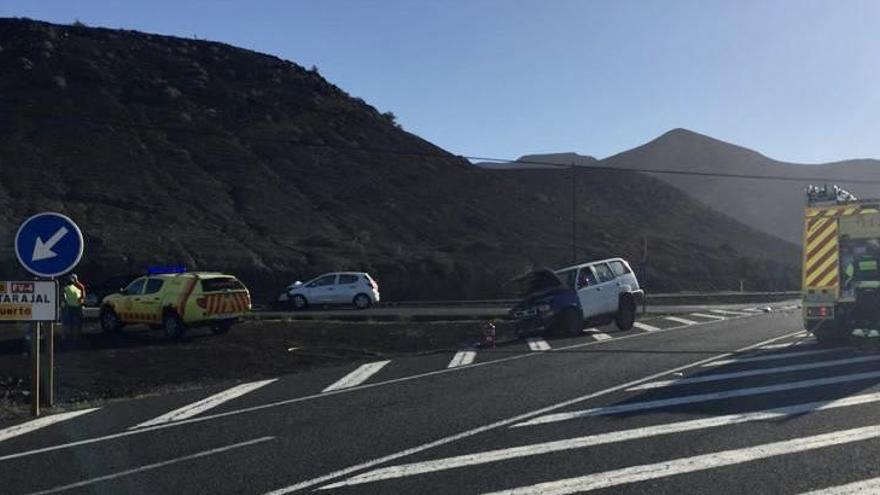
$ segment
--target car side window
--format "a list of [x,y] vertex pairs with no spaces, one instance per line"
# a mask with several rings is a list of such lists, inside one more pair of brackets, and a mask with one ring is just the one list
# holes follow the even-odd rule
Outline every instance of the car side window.
[[575,288],[576,270],[570,270],[566,271],[557,273],[557,275],[564,284],[570,288]]
[[615,277],[613,273],[606,263],[599,264],[593,265],[594,270],[595,269],[600,283],[608,282],[614,279]]
[[620,261],[613,261],[609,263],[611,269],[615,276],[621,276],[631,272],[624,263]]
[[320,287],[324,286],[333,285],[336,279],[336,275],[328,275],[320,278],[314,281],[307,286],[312,287]]
[[163,279],[149,279],[146,284],[146,288],[145,289],[144,294],[152,294],[156,293],[160,291],[164,283]]
[[343,274],[339,275],[339,279],[337,283],[339,285],[345,285],[357,283],[358,279],[357,275],[349,275]]
[[126,295],[140,295],[142,292],[146,281],[147,280],[143,278],[139,278],[134,281],[125,288]]
[[597,280],[590,267],[583,267],[578,274],[577,284],[577,288],[579,289],[593,285],[597,284]]

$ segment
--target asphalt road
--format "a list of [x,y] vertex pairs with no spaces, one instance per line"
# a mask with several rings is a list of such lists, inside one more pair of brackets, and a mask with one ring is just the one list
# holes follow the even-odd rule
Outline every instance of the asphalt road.
[[290,493],[300,491],[327,493],[575,493],[604,490],[608,493],[796,493],[853,483],[875,493],[880,484],[864,485],[880,474],[880,425],[874,422],[880,401],[880,354],[866,348],[821,349],[803,332],[798,309],[784,311],[727,313],[723,310],[679,317],[693,323],[651,319],[653,329],[605,334],[605,327],[568,339],[514,343],[504,347],[362,363],[223,388],[148,397],[112,403],[74,417],[48,416],[39,423],[0,424],[0,477],[3,493]]

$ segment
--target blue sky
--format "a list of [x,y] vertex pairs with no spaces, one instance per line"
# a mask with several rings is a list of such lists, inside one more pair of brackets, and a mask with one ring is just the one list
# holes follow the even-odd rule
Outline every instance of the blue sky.
[[78,19],[89,25],[123,28],[221,41],[290,59],[307,67],[315,64],[326,78],[383,111],[392,110],[406,129],[458,154],[506,157],[538,152],[574,151],[604,157],[645,142],[670,129],[684,127],[761,151],[771,157],[789,161],[817,162],[859,157],[880,157],[880,2],[871,0],[761,0],[644,0],[640,1],[514,0],[283,0],[215,1],[0,0],[0,16],[20,16],[62,23]]

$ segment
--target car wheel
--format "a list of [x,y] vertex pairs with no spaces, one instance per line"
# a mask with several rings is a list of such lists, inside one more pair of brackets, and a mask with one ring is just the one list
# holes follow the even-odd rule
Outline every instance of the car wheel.
[[179,316],[175,311],[166,311],[163,317],[163,327],[166,335],[170,338],[181,338],[185,332],[186,328],[183,322]]
[[216,335],[222,335],[228,333],[233,324],[233,321],[218,321],[213,324],[211,328],[212,332]]
[[304,309],[309,305],[305,297],[301,295],[294,295],[292,299],[293,307],[296,310],[302,310]]
[[577,335],[582,331],[583,325],[583,317],[579,310],[572,308],[567,308],[558,316],[554,322],[552,333],[564,336],[573,336]]
[[372,303],[370,297],[365,294],[359,294],[354,297],[353,302],[354,306],[358,309],[366,309],[370,307]]
[[634,325],[636,308],[634,302],[629,298],[625,298],[620,301],[618,310],[615,319],[615,323],[618,329],[623,331],[632,329]]
[[119,319],[118,316],[112,308],[108,306],[105,306],[101,308],[99,316],[100,323],[103,331],[109,333],[116,333],[120,331],[122,327],[122,324]]

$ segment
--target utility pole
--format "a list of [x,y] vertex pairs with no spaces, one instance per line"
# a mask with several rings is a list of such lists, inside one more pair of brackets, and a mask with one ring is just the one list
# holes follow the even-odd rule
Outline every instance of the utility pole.
[[576,166],[573,161],[571,164],[571,177],[572,195],[571,202],[572,210],[571,215],[572,221],[572,225],[571,229],[572,233],[572,263],[574,264],[578,262],[577,251],[577,194],[576,171]]

